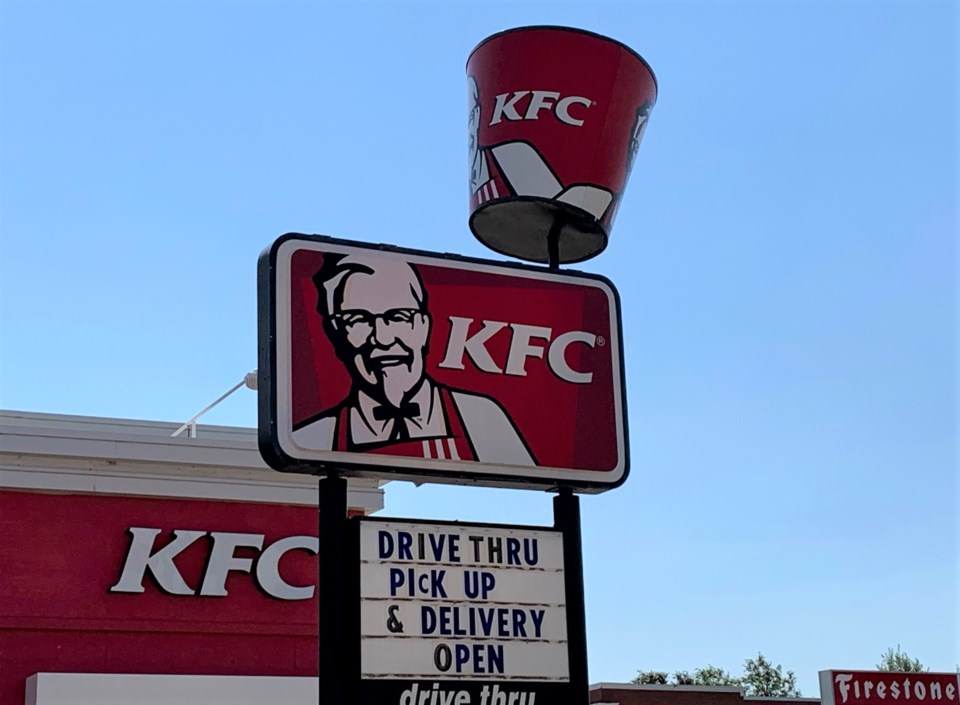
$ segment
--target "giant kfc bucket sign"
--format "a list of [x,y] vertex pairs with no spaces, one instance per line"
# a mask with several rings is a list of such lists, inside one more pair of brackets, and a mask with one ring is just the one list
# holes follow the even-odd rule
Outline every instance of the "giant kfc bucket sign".
[[[487,38],[474,49],[467,62],[468,104],[468,140],[470,229],[481,242],[497,252],[536,262],[578,262],[594,256],[605,248],[657,94],[657,80],[643,57],[619,42],[582,30],[560,27],[527,27],[505,31]],[[550,257],[550,240],[555,240],[554,256]]]
[[284,235],[260,257],[259,269],[260,341],[260,447],[265,458],[277,470],[312,473],[335,467],[359,475],[504,486],[555,487],[562,484],[588,491],[601,491],[620,485],[626,478],[628,463],[618,297],[611,283],[602,277],[349,242],[321,236]]

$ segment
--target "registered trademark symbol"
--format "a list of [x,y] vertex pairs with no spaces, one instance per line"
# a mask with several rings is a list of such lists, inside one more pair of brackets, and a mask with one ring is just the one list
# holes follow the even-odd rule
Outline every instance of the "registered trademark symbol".
[[596,341],[598,346],[604,346],[606,342],[604,337],[600,336],[598,336]]

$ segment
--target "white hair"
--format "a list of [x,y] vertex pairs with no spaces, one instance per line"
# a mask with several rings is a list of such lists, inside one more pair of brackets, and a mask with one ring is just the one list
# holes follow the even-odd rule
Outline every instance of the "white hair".
[[420,277],[412,265],[405,260],[382,258],[369,258],[352,254],[345,256],[335,264],[332,274],[322,281],[327,312],[332,315],[336,310],[349,277],[356,274],[376,274],[384,276],[397,283],[408,286],[419,308],[424,311],[426,297]]

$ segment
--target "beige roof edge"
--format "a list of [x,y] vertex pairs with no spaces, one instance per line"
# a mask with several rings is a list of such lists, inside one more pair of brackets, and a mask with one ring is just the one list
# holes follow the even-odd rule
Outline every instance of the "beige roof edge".
[[[182,422],[169,422],[165,421],[65,414],[0,409],[0,426],[10,425],[20,428],[40,428],[48,430],[94,430],[104,433],[114,432],[164,436],[170,437],[172,433],[182,426]],[[257,432],[256,428],[207,424],[197,424],[198,433],[209,438],[239,438],[256,440]]]
[[[199,425],[197,438],[170,436],[182,424],[165,422],[0,410],[0,488],[215,499],[317,505],[316,476],[278,472],[266,466],[258,450],[256,429],[239,427]],[[382,482],[374,479],[350,479],[348,504],[370,514],[383,508]]]

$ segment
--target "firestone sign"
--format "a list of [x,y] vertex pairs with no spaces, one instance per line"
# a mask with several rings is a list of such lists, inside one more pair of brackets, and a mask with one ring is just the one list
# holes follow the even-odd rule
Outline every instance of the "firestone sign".
[[902,703],[909,705],[924,705],[928,704],[956,705],[960,700],[960,674],[955,673],[855,671],[830,670],[819,672],[822,705],[896,705]]
[[622,484],[628,470],[618,296],[605,278],[361,244],[314,236],[286,235],[265,252],[260,261],[261,343],[260,449],[273,468],[311,473],[318,467],[350,468],[355,475],[394,476],[501,486],[571,486],[598,492]]

